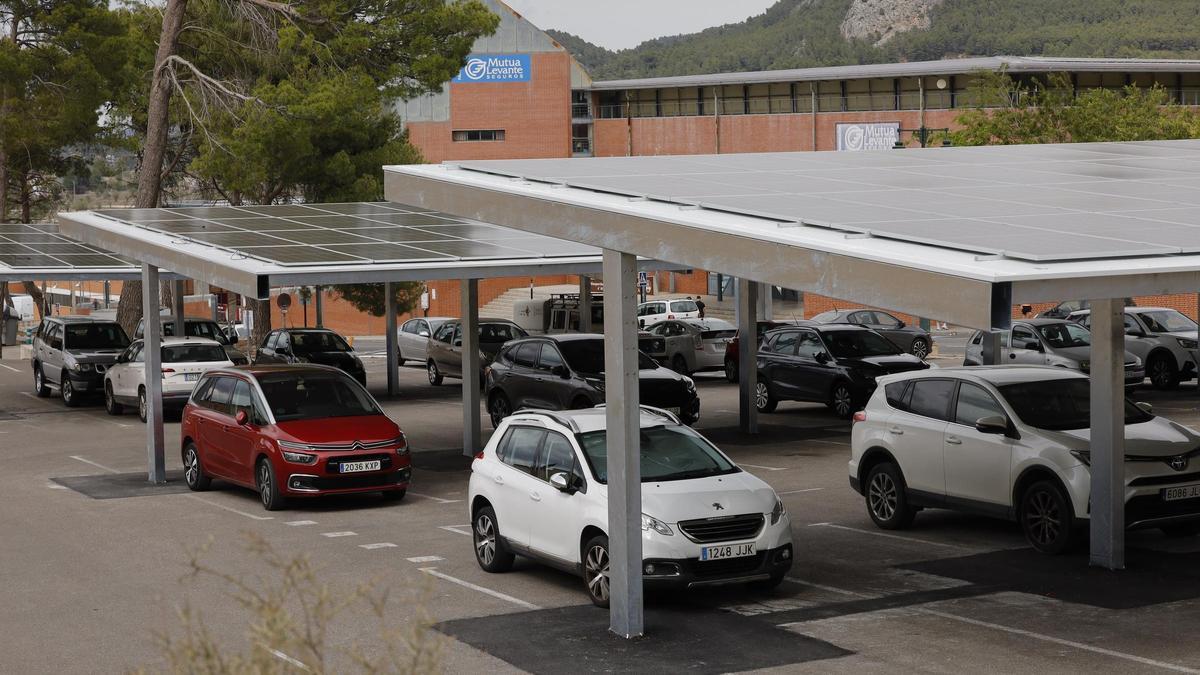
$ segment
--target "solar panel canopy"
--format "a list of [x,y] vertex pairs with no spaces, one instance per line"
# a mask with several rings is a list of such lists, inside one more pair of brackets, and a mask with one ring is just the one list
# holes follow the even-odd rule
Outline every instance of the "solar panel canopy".
[[64,272],[84,272],[91,270],[132,269],[135,263],[104,250],[78,242],[60,234],[57,226],[49,223],[23,224],[10,223],[0,223],[0,267],[15,270],[35,270],[60,269]]
[[1200,141],[1154,142],[985,147],[866,152],[814,152],[544,160],[468,161],[454,163],[459,169],[750,216],[784,224],[811,226],[1032,262],[1175,255],[1200,252]]

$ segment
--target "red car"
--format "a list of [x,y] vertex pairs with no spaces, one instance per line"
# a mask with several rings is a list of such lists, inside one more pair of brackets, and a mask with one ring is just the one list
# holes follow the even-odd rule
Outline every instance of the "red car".
[[312,364],[299,365],[267,365],[210,370],[200,379],[183,411],[181,426],[181,448],[186,483],[191,490],[206,490],[215,478],[257,490],[265,510],[281,509],[288,498],[378,491],[391,501],[404,497],[412,475],[409,449],[404,434],[360,384],[337,368]]

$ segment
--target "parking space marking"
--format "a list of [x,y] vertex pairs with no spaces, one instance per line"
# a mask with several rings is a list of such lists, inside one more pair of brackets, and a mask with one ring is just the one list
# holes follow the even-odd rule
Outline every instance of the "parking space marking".
[[809,488],[780,492],[776,493],[781,496],[783,495],[787,495],[819,491],[826,489],[822,487],[815,487],[813,488]]
[[185,495],[191,499],[224,510],[258,521],[273,520],[275,517],[267,516],[261,516],[245,512],[228,506],[213,502],[195,495]]
[[5,364],[0,363],[0,367],[7,369],[13,372],[19,373],[23,372],[22,371],[12,367]]
[[[1200,675],[1200,670],[1168,662],[1160,661],[1052,636],[963,616],[947,612],[921,607],[912,607],[912,611],[941,618],[1008,633],[1072,648],[1173,671]],[[872,599],[880,596],[866,594],[812,582],[789,576],[786,580],[798,584],[838,594],[866,599]]]
[[850,527],[827,522],[825,523],[813,523],[808,525],[808,527],[827,527],[874,536],[905,541],[909,542],[970,551],[977,551],[982,550],[975,547],[957,544],[938,542],[930,540],[891,534],[863,529]]
[[96,467],[114,474],[121,473],[120,471],[106,466],[85,458],[77,455],[72,455],[71,458],[76,460]]
[[434,501],[441,504],[458,503],[462,501],[461,499],[447,499],[409,491],[407,494],[420,498]]
[[769,471],[777,471],[786,470],[786,468],[762,466],[742,462],[738,465],[742,467],[747,467],[759,469]]
[[317,521],[309,520],[298,520],[294,521],[289,521],[284,524],[295,527],[313,525],[317,524]]
[[54,483],[50,483],[45,486],[49,489],[63,490],[70,489],[65,486]]
[[322,533],[321,536],[329,538],[336,538],[353,536],[357,536],[357,533],[352,531],[338,531],[334,532],[330,532]]
[[849,447],[850,443],[839,441],[835,441],[823,439],[807,439],[811,442],[828,444]]
[[437,556],[419,556],[417,557],[413,557],[407,558],[407,561],[414,563],[425,563],[443,561],[444,558]]
[[358,547],[368,550],[374,550],[388,548],[393,548],[398,546],[394,543],[386,542],[378,542],[380,543],[363,544]]
[[542,609],[541,607],[517,598],[457,578],[437,571],[436,568],[427,567],[429,568],[418,568],[423,572],[430,575],[485,594],[511,603],[530,610],[538,610]]
[[439,526],[440,529],[467,536],[473,536],[470,530],[471,524],[466,525],[450,526]]

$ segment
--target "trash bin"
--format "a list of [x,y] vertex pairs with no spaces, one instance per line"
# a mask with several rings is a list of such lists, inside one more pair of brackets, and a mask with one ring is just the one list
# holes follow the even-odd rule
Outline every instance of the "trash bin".
[[11,317],[4,320],[2,335],[2,344],[5,346],[13,346],[17,344],[17,336],[19,319],[16,317]]

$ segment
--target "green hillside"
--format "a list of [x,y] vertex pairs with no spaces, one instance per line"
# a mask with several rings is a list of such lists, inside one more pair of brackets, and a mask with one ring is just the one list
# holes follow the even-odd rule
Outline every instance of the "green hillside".
[[659,38],[630,49],[613,52],[566,33],[548,31],[601,80],[719,72],[745,71],[912,60],[928,60],[967,55],[1033,55],[1091,57],[1169,57],[1200,58],[1200,1],[1188,0],[947,0],[930,13],[931,27],[902,34],[878,47],[869,40],[845,40],[839,30],[853,0],[781,0],[762,14],[740,23],[711,28],[695,34]]

